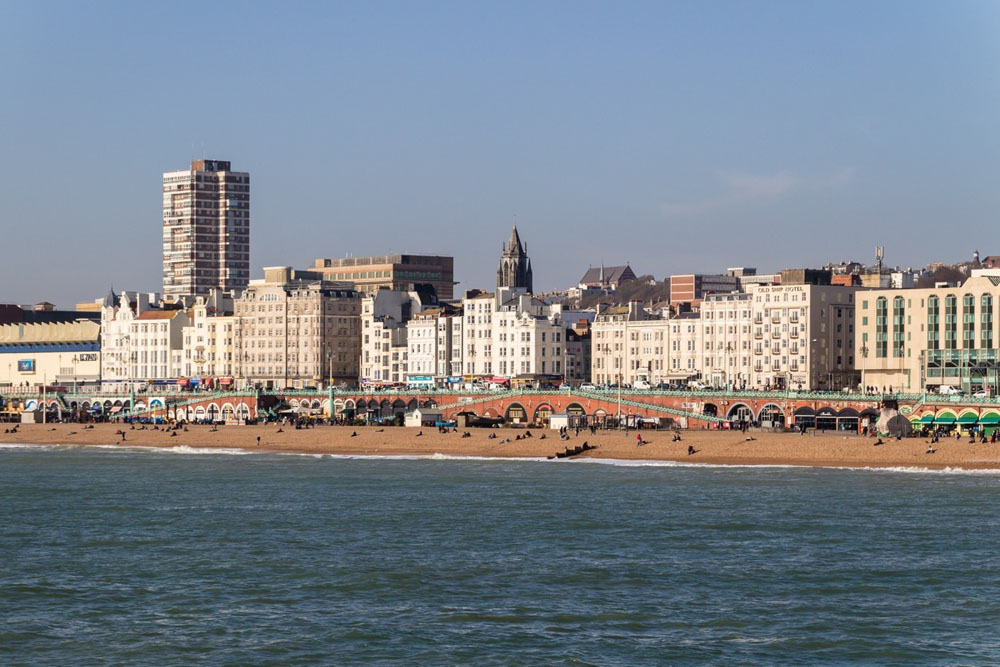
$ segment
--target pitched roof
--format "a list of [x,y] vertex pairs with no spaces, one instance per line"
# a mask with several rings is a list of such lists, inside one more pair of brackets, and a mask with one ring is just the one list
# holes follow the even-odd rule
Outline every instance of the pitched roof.
[[147,310],[138,316],[137,320],[167,320],[172,319],[177,315],[183,312],[179,310],[161,311],[157,311]]
[[621,266],[616,266],[590,267],[580,280],[581,284],[600,283],[602,279],[601,276],[603,270],[604,282],[614,284],[626,280],[634,280],[636,277],[628,264]]

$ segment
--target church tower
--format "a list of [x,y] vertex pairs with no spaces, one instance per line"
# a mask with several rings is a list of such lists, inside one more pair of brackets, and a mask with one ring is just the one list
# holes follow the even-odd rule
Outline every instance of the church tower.
[[498,264],[497,283],[498,288],[508,287],[525,289],[528,293],[532,293],[532,272],[530,260],[526,253],[526,245],[521,242],[515,225],[512,229],[508,242],[504,245],[502,254]]

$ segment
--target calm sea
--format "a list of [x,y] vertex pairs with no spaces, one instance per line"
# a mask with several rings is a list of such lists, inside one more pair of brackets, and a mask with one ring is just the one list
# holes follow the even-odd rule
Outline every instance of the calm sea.
[[135,451],[93,448],[35,449],[0,446],[0,663],[275,663],[676,664],[929,663],[996,664],[1000,659],[1000,474],[615,465],[573,462],[354,459],[281,455]]

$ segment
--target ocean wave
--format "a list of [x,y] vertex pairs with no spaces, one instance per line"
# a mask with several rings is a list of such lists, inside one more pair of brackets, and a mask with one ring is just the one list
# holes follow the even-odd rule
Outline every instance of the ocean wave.
[[66,443],[54,444],[0,443],[0,451],[54,451],[107,450],[125,453],[144,453],[233,456],[262,455],[339,460],[457,461],[489,461],[534,463],[538,462],[568,465],[581,465],[592,464],[624,468],[752,469],[771,470],[794,469],[819,469],[856,472],[900,474],[1000,476],[1000,468],[966,468],[955,466],[948,467],[853,465],[827,466],[804,464],[763,464],[741,463],[736,464],[689,461],[579,457],[556,459],[545,457],[517,457],[462,455],[437,453],[427,454],[330,453],[283,451],[212,447],[194,447],[187,445],[164,447],[139,446],[128,444],[88,444]]
[[794,464],[728,464],[687,461],[636,459],[618,459],[589,457],[590,458],[572,458],[559,460],[562,462],[580,464],[597,464],[618,467],[659,467],[682,468],[722,468],[729,469],[742,468],[765,469],[810,468],[818,466]]
[[54,444],[48,444],[14,443],[0,443],[0,450],[21,450],[25,449],[38,450],[46,450],[50,451],[54,450],[63,449],[66,445]]
[[182,454],[211,455],[235,455],[240,456],[255,453],[248,450],[236,448],[193,447],[186,445],[179,445],[168,447],[158,447],[144,448],[149,450],[161,453]]
[[827,469],[881,473],[931,474],[956,475],[969,475],[1000,476],[1000,468],[969,468],[955,467],[933,468],[918,466],[886,466],[882,467],[872,466],[828,466]]
[[386,460],[413,460],[436,461],[496,461],[519,462],[548,462],[547,457],[513,457],[491,456],[461,455],[454,455],[438,453],[428,454],[337,454],[330,453],[321,455],[325,458],[338,459],[363,459]]

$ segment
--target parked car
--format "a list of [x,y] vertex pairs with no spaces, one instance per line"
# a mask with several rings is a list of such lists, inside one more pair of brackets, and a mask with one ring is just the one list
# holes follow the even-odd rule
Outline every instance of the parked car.
[[578,387],[582,391],[596,391],[597,387],[593,384],[588,382],[589,383],[583,383]]
[[992,393],[990,389],[981,389],[983,390],[976,391],[973,395],[974,398],[987,398],[991,397]]
[[649,382],[640,378],[633,383],[633,388],[637,390],[648,390],[652,388]]

